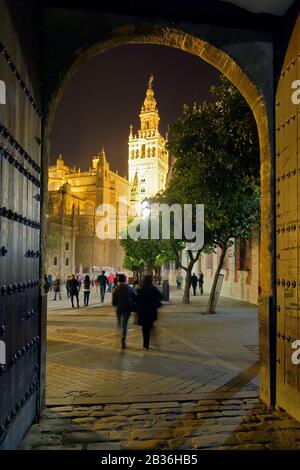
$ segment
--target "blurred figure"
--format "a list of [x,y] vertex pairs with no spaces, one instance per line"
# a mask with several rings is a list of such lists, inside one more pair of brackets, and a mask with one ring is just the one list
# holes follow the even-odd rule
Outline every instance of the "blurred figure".
[[135,279],[133,283],[133,288],[136,293],[137,293],[137,292],[140,287],[139,280],[137,279]]
[[89,300],[91,285],[91,283],[89,275],[86,275],[84,279],[83,285],[84,301],[84,305],[87,306],[89,305]]
[[111,272],[108,276],[108,292],[112,292],[113,287],[114,283],[114,276]]
[[134,309],[136,299],[136,295],[132,287],[126,284],[125,277],[122,273],[118,277],[119,285],[114,287],[112,299],[112,303],[116,308],[118,323],[122,328],[122,334],[121,341],[122,349],[126,349],[126,344],[127,330],[129,318],[131,313]]
[[203,295],[203,288],[204,280],[204,276],[202,272],[203,271],[200,271],[199,276],[199,284],[200,294]]
[[71,281],[71,276],[67,276],[66,287],[67,294],[67,298],[69,299],[71,294],[70,295]]
[[143,280],[142,287],[138,290],[137,297],[137,303],[138,309],[139,323],[142,327],[143,339],[143,346],[145,350],[149,350],[150,340],[150,334],[153,327],[154,323],[157,319],[157,311],[159,307],[161,307],[162,294],[160,292],[153,284],[152,275],[146,275]]
[[53,281],[53,277],[51,273],[49,273],[48,276],[48,283],[50,293],[52,291]]
[[195,273],[193,273],[192,277],[191,275],[190,285],[191,285],[193,289],[193,293],[195,297],[196,296],[196,292],[198,281],[198,279]]
[[100,291],[100,295],[101,303],[105,302],[104,301],[106,289],[108,281],[106,274],[105,276],[105,271],[103,270],[101,275],[98,276],[98,280]]
[[74,308],[74,297],[76,298],[77,302],[77,306],[79,309],[79,285],[78,281],[75,277],[75,275],[72,275],[70,283],[70,293],[72,308]]
[[180,290],[181,288],[182,278],[181,274],[177,274],[176,279],[176,284],[177,290]]
[[114,282],[113,280],[114,283],[114,287],[117,286],[118,282],[118,274],[116,271],[114,278]]
[[99,291],[99,284],[98,279],[97,277],[94,281],[94,283],[96,288],[96,292],[98,295]]
[[60,282],[60,277],[57,275],[55,279],[53,284],[54,292],[54,298],[53,300],[55,301],[57,297],[57,293],[59,296],[60,301],[61,299]]
[[82,283],[83,281],[83,277],[81,273],[78,273],[76,277],[76,278],[78,282],[78,289],[80,293]]

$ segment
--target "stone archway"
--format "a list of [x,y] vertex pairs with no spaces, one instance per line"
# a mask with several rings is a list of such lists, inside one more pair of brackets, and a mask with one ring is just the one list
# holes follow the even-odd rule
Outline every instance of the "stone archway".
[[[149,26],[141,33],[141,28],[131,25],[115,28],[110,37],[89,47],[78,51],[66,70],[62,71],[57,89],[53,92],[47,107],[47,113],[44,130],[44,189],[47,187],[47,173],[50,151],[50,134],[57,105],[64,92],[65,86],[73,75],[86,60],[117,46],[132,44],[156,44],[176,48],[196,56],[212,65],[228,78],[237,88],[247,101],[254,115],[257,124],[260,146],[261,174],[261,230],[260,253],[259,318],[261,374],[260,387],[261,398],[268,404],[274,402],[271,385],[274,381],[273,373],[274,365],[270,358],[270,343],[275,338],[270,338],[270,322],[269,318],[270,300],[274,295],[273,281],[274,277],[273,261],[272,257],[273,249],[273,221],[272,198],[272,182],[273,176],[269,118],[265,98],[248,76],[230,55],[206,41],[185,32],[167,27]],[[45,214],[46,200],[46,193],[43,205]],[[45,223],[42,235],[45,238]]]

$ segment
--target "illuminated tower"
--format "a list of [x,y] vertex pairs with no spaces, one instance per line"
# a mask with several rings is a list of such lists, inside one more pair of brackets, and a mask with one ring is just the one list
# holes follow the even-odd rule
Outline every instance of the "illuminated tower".
[[167,140],[160,135],[158,126],[160,120],[153,89],[153,74],[149,80],[145,99],[140,111],[140,128],[137,136],[133,134],[133,129],[130,125],[129,144],[129,181],[132,185],[135,194],[130,203],[139,204],[145,199],[153,196],[165,188],[168,169],[168,152],[166,148]]

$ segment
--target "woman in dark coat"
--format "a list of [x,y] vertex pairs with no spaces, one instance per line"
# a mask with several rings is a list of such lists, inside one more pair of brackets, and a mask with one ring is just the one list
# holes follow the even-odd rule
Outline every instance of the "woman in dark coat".
[[139,323],[142,327],[143,337],[143,343],[144,349],[149,350],[150,336],[151,330],[155,321],[157,320],[157,310],[161,305],[162,296],[159,291],[153,284],[152,276],[146,275],[144,278],[141,288],[137,291],[137,301],[138,309]]

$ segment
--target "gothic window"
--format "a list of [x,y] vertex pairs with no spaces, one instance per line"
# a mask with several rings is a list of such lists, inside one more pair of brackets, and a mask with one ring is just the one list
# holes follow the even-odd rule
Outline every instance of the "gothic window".
[[53,264],[55,266],[57,266],[58,262],[58,261],[57,257],[54,257]]
[[144,158],[145,156],[145,144],[143,144],[141,148],[141,157]]
[[69,251],[69,243],[68,241],[65,245],[65,250],[68,251]]
[[148,152],[147,153],[148,157],[151,157],[151,150],[152,149],[148,148]]
[[67,257],[65,261],[65,265],[68,266],[69,266],[69,258]]
[[152,152],[152,156],[155,157],[155,147],[153,147]]

